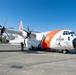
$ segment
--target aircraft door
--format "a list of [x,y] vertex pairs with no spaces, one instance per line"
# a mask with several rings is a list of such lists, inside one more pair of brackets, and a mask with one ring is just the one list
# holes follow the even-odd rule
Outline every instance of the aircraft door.
[[64,40],[65,45],[65,49],[70,49],[72,45],[71,38],[69,35],[65,41]]
[[58,38],[57,37],[57,42],[56,43],[58,48],[61,49],[70,49],[72,43],[71,42],[71,37],[69,35],[67,38],[66,34],[64,38],[63,36]]

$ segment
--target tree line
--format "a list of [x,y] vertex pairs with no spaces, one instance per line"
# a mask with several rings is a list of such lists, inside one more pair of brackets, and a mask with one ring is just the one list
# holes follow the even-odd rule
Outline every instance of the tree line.
[[10,41],[6,39],[6,36],[0,36],[0,41],[1,45],[3,43],[8,43]]

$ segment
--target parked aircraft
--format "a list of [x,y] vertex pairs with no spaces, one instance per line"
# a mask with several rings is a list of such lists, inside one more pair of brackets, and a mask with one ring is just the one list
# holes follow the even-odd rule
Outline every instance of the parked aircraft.
[[23,36],[24,41],[26,38],[26,47],[33,49],[34,48],[49,49],[54,49],[62,51],[64,53],[69,53],[70,50],[72,50],[76,49],[76,34],[71,30],[66,29],[64,30],[57,30],[45,32],[39,32],[41,33],[33,32],[33,31],[29,29],[29,28],[28,26],[28,30],[22,30],[20,31],[8,29],[2,26],[0,26],[0,35],[3,35],[4,31],[6,33],[16,34],[21,36],[22,38]]

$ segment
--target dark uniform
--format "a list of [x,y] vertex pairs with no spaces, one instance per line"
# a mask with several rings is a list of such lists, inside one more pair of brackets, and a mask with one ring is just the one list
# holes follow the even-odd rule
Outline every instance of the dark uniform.
[[21,50],[24,50],[24,45],[22,41],[21,44]]

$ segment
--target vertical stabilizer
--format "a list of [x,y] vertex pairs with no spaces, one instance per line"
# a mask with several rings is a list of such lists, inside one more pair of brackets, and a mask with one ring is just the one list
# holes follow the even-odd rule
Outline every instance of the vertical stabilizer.
[[20,31],[23,30],[23,26],[22,21],[20,21],[20,25],[19,29]]

